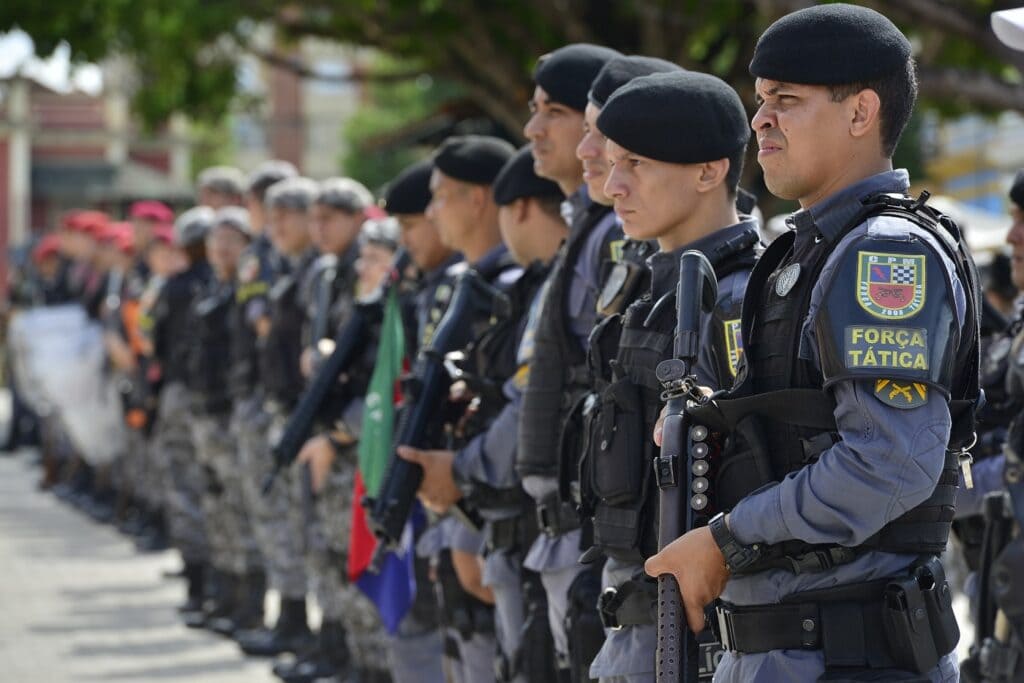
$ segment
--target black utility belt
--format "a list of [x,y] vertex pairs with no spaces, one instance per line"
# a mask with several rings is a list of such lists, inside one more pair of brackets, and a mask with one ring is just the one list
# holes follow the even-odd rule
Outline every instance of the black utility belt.
[[[625,627],[646,625],[653,626],[657,621],[657,584],[655,580],[641,579],[632,579],[616,587],[605,588],[598,601],[598,610],[603,626],[608,629],[617,630]],[[712,638],[709,632],[705,630],[698,639],[698,672],[699,680],[711,680],[724,652],[722,644]]]
[[579,514],[573,504],[561,500],[556,492],[537,502],[536,515],[539,531],[551,537],[560,536],[580,528]]
[[915,563],[906,576],[795,594],[779,604],[739,606],[720,601],[716,607],[717,617],[713,624],[724,649],[747,654],[786,649],[823,650],[826,668],[896,669],[924,673],[934,668],[941,657],[953,650],[960,637],[952,607],[951,593],[941,565],[936,557]]

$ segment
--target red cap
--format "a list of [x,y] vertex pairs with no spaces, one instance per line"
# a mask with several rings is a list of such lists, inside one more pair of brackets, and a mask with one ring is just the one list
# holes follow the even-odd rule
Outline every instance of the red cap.
[[131,255],[134,253],[134,237],[131,231],[127,231],[118,235],[114,242],[115,247],[124,254]]
[[367,219],[376,220],[380,220],[388,217],[387,211],[375,205],[369,205],[364,210],[364,214]]
[[153,241],[162,243],[166,245],[174,245],[174,233],[173,226],[166,224],[160,224],[155,227],[153,231]]
[[87,210],[77,210],[66,214],[63,220],[63,226],[68,230],[82,233],[97,237],[105,230],[110,221],[109,216],[105,213],[99,211]]
[[59,254],[59,238],[53,234],[48,234],[37,243],[32,252],[33,261],[38,262],[49,257],[54,256]]
[[146,200],[133,203],[128,214],[130,218],[147,219],[160,223],[173,223],[174,217],[173,211],[165,204],[161,202],[153,200]]

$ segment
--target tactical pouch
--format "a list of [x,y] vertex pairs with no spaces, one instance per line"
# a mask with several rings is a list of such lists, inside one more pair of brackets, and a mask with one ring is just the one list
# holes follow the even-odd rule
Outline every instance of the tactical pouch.
[[591,485],[596,495],[609,505],[620,505],[632,502],[642,495],[643,472],[650,465],[637,452],[645,442],[642,398],[639,387],[627,378],[622,378],[609,385],[600,395],[600,406],[591,423],[590,451],[589,456]]
[[952,606],[952,596],[940,559],[933,556],[913,566],[913,573],[922,592],[931,627],[932,636],[937,654],[941,657],[953,650],[959,641],[960,634]]
[[928,611],[917,577],[909,576],[891,581],[886,585],[883,598],[883,625],[890,653],[899,668],[920,673],[928,672],[937,664],[939,657],[933,637]]
[[737,422],[732,432],[726,435],[721,453],[714,476],[715,495],[713,499],[715,508],[722,511],[731,510],[740,500],[774,480],[772,476],[767,446],[763,435],[761,422],[756,415],[748,415]]

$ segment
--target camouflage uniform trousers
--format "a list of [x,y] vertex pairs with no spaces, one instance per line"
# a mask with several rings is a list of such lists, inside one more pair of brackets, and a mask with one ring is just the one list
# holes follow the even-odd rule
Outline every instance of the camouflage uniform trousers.
[[[348,581],[347,567],[357,455],[354,445],[338,453],[324,487],[313,499],[311,513],[305,527],[306,548],[306,565],[312,589],[323,612],[323,619],[341,622],[346,631],[346,640],[354,665],[360,669],[386,669],[388,642],[375,607],[358,587]],[[303,477],[296,473],[293,510],[302,509],[306,504],[307,493],[303,488]]]
[[238,575],[258,569],[262,564],[243,497],[241,472],[235,440],[229,430],[228,415],[197,414],[192,424],[193,434],[199,460],[208,472],[208,486],[202,497],[203,510],[207,523],[212,565],[223,572]]
[[175,382],[166,385],[161,393],[152,449],[159,462],[159,471],[163,473],[163,487],[166,498],[166,514],[172,545],[177,548],[186,562],[206,562],[209,558],[209,547],[201,498],[207,487],[206,472],[198,460],[192,439],[190,399],[184,384]]
[[264,495],[263,486],[274,467],[270,450],[270,439],[281,432],[286,416],[268,414],[258,397],[238,402],[232,420],[233,431],[238,443],[242,476],[242,488],[245,504],[270,586],[276,589],[284,599],[299,600],[306,596],[307,584],[302,553],[302,542],[289,523],[290,483],[290,472],[286,469],[279,472],[269,492]]

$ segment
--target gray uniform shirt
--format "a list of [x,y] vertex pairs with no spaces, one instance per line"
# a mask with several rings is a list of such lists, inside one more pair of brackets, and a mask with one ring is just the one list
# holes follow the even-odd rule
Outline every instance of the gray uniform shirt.
[[[657,640],[656,625],[649,624],[606,631],[606,640],[590,668],[590,677],[597,678],[626,675],[631,680],[653,680]],[[652,295],[656,300],[669,291],[674,291],[679,269],[679,258],[685,250],[694,249],[709,252],[720,244],[749,230],[757,230],[757,219],[745,218],[741,223],[720,230],[691,244],[669,253],[659,252],[647,260],[652,274]],[[712,312],[702,315],[700,355],[693,369],[701,385],[715,389],[731,387],[733,376],[721,377],[720,353],[724,352],[716,341],[720,322]],[[749,275],[749,269],[726,275],[719,283],[717,309],[727,313],[734,312],[737,318]],[[618,587],[637,576],[643,576],[643,563],[622,562],[609,558],[603,570],[602,587]]]
[[[833,543],[855,547],[890,522],[927,499],[935,488],[942,469],[951,426],[948,404],[933,392],[929,401],[909,412],[883,404],[862,382],[842,381],[832,387],[836,404],[834,412],[841,440],[820,455],[818,461],[788,475],[784,480],[743,500],[731,511],[728,522],[735,537],[744,544],[775,543],[796,538],[812,544]],[[775,603],[791,593],[899,575],[915,560],[915,556],[869,551],[851,563],[823,572],[796,575],[784,570],[772,570],[730,579],[721,598],[739,605]],[[820,368],[813,324],[824,295],[843,259],[856,257],[848,247],[862,236],[899,237],[911,233],[935,247],[953,285],[957,319],[963,324],[967,302],[953,265],[931,235],[904,220],[879,215],[847,233],[830,256],[812,292],[809,310],[802,328],[800,355]],[[910,184],[905,169],[875,175],[853,185],[808,209],[820,230],[838,229],[856,214],[861,198],[878,191],[905,192]],[[715,680],[779,680],[800,670],[800,662],[820,667],[821,651],[777,651],[750,655],[726,654]],[[939,663],[943,673],[933,672],[933,679],[942,681],[955,656],[951,655]]]
[[[589,338],[597,318],[596,304],[600,289],[600,272],[602,247],[611,232],[620,228],[614,212],[610,212],[591,229],[575,264],[567,295],[567,311],[570,329],[585,350],[589,347]],[[555,571],[575,565],[580,554],[580,531],[576,530],[554,538],[541,533],[527,554],[524,566],[534,571]],[[551,477],[527,476],[523,482],[524,488],[536,501],[556,492],[558,485],[557,479]],[[591,204],[585,185],[564,203],[566,221],[571,224],[574,212],[585,210]],[[547,287],[541,289],[542,296]]]

